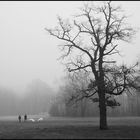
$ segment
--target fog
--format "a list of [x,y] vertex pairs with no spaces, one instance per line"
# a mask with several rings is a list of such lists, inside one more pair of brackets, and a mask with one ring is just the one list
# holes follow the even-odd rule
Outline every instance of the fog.
[[[73,16],[74,14],[78,13],[78,9],[86,2],[82,1],[58,1],[60,2],[52,1],[28,1],[1,1],[0,4],[0,88],[4,89],[3,94],[6,93],[9,95],[5,98],[1,98],[4,95],[0,95],[0,98],[3,102],[7,100],[10,101],[15,95],[15,98],[21,99],[20,96],[23,99],[27,97],[31,83],[37,79],[43,83],[50,89],[47,94],[49,97],[49,93],[53,94],[56,93],[58,88],[61,83],[62,78],[65,74],[64,67],[61,63],[62,62],[57,60],[61,55],[61,54],[57,46],[61,43],[57,39],[50,36],[44,29],[45,27],[52,28],[57,25],[57,16],[59,15],[64,18],[68,18]],[[139,43],[140,37],[140,33],[139,31],[134,39],[133,39],[131,44],[123,44],[122,43],[123,47],[121,47],[123,57],[118,59],[118,61],[123,62],[130,63],[134,63],[136,59],[139,59],[140,51]],[[140,2],[123,2],[119,1],[115,4],[121,4],[123,8],[130,17],[129,23],[136,27],[140,28],[140,20],[138,17],[138,13],[140,13]],[[45,97],[42,94],[41,97]],[[37,110],[33,112],[38,112]],[[9,97],[9,100],[6,98]],[[24,111],[28,112],[29,110]],[[29,98],[32,99],[32,97]],[[14,99],[12,100],[18,100]]]

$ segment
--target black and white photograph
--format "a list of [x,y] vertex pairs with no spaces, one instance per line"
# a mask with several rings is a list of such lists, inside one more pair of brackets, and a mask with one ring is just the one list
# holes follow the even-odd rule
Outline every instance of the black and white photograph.
[[0,1],[0,139],[140,139],[140,16],[140,1]]

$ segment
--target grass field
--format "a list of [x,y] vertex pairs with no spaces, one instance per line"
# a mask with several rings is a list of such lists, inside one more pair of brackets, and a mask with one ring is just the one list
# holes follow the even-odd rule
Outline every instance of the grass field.
[[40,122],[27,122],[17,123],[19,122],[15,118],[9,119],[11,118],[2,119],[1,117],[0,122],[0,139],[29,139],[76,139],[80,138],[80,139],[84,138],[91,139],[97,138],[95,139],[103,138],[107,139],[108,138],[118,139],[123,138],[140,138],[140,117],[132,117],[112,118],[108,118],[108,120],[109,130],[105,130],[101,131],[98,126],[99,124],[99,119],[97,118],[60,118],[50,117]]

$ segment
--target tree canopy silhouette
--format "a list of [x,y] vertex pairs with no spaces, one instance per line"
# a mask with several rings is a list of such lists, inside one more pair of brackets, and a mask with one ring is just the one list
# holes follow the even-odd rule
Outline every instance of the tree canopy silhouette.
[[[91,71],[93,76],[87,89],[84,90],[84,93],[81,98],[85,97],[90,98],[95,102],[99,102],[100,118],[100,129],[108,129],[107,121],[106,106],[120,105],[114,101],[109,100],[110,95],[120,95],[127,90],[129,90],[128,87],[138,89],[138,87],[135,81],[136,71],[134,70],[136,65],[130,67],[124,66],[126,65],[118,66],[116,65],[114,59],[110,60],[111,56],[116,55],[114,54],[119,54],[120,51],[118,50],[119,42],[120,41],[130,42],[132,37],[135,33],[135,31],[132,27],[125,23],[127,16],[123,15],[123,12],[120,6],[114,6],[110,0],[99,5],[90,5],[86,4],[81,8],[81,12],[74,17],[73,20],[64,20],[58,16],[58,26],[53,29],[46,29],[51,35],[57,38],[63,42],[62,47],[63,55],[62,53],[62,58],[66,60],[66,66],[69,72],[82,71],[80,70]],[[99,98],[92,98],[97,93]],[[73,96],[73,100],[74,99],[78,98]]]

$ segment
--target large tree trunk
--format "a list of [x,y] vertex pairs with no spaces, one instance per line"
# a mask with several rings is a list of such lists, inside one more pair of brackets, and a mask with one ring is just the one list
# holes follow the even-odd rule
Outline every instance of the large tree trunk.
[[99,104],[100,118],[100,129],[103,130],[104,130],[108,129],[107,122],[107,114],[105,100],[105,94],[102,90],[101,88],[101,91],[99,93]]
[[107,122],[107,117],[106,102],[105,96],[105,92],[104,88],[105,90],[104,83],[104,74],[101,68],[99,81],[98,90],[99,100],[99,104],[100,118],[100,129],[102,130],[104,130],[108,129]]
[[98,87],[99,103],[100,119],[100,128],[101,130],[105,130],[108,129],[107,124],[107,114],[106,107],[105,92],[105,87],[104,78],[103,63],[103,49],[100,48],[100,56],[101,56],[99,60],[99,72],[98,76],[99,76],[97,80],[98,82]]

